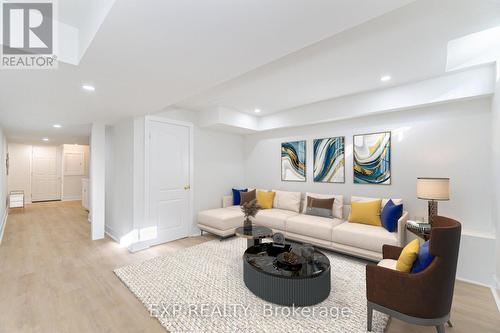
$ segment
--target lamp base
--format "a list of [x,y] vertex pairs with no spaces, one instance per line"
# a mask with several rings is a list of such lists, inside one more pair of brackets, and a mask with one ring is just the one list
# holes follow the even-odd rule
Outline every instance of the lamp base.
[[432,201],[428,201],[428,220],[431,225],[434,217],[438,215],[438,202],[434,200],[430,200]]

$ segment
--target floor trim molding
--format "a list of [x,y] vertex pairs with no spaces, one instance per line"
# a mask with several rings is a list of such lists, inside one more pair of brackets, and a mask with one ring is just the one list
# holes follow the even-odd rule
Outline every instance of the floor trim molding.
[[[120,241],[118,237],[116,237],[112,229],[112,228],[106,226],[105,229],[105,234],[107,235],[113,240],[119,244],[120,244]],[[91,222],[90,220],[89,218],[89,222]],[[89,215],[90,217],[90,214]]]
[[500,283],[497,278],[498,277],[494,276],[494,286],[491,287],[491,290],[495,301],[499,312],[500,312]]
[[481,286],[483,287],[490,288],[493,286],[483,283],[468,279],[459,277],[456,277],[456,280],[459,281],[472,284],[475,285]]
[[4,232],[6,226],[8,215],[8,208],[6,207],[5,213],[2,219],[0,227],[0,244],[2,243]]

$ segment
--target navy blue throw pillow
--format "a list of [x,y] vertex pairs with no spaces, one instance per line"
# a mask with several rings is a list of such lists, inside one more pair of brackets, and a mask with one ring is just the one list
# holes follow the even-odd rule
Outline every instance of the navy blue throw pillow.
[[249,190],[247,189],[234,189],[233,187],[232,191],[233,195],[233,205],[240,205],[241,201],[241,197],[240,192],[246,192]]
[[416,273],[420,272],[424,270],[430,265],[434,258],[434,256],[430,253],[430,249],[429,248],[430,244],[428,240],[420,246],[419,253],[416,260],[413,265],[411,272],[412,273]]
[[384,228],[390,232],[396,231],[397,227],[398,221],[401,217],[403,213],[403,204],[395,205],[391,198],[384,207],[381,214],[381,221]]

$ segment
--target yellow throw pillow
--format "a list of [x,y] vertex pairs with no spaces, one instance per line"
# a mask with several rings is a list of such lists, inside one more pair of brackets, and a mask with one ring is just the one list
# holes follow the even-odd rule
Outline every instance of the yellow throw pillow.
[[263,209],[269,209],[273,208],[273,203],[276,192],[269,192],[257,191],[257,202],[262,208]]
[[408,273],[410,272],[416,259],[418,255],[420,246],[419,244],[419,240],[415,239],[404,247],[397,261],[396,270]]
[[351,212],[348,221],[354,223],[369,224],[367,225],[382,226],[380,216],[382,199],[376,199],[374,200],[359,202],[351,202]]

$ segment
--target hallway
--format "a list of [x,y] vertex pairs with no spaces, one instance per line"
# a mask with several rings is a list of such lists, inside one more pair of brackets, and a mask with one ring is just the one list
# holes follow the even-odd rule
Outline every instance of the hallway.
[[210,236],[191,238],[181,240],[133,254],[108,238],[94,242],[90,240],[90,225],[87,221],[87,212],[81,208],[80,201],[30,204],[23,210],[11,210],[0,250],[0,333],[41,332],[165,332],[156,319],[152,319],[142,305],[114,275],[113,270],[118,267],[181,249],[211,239]]

